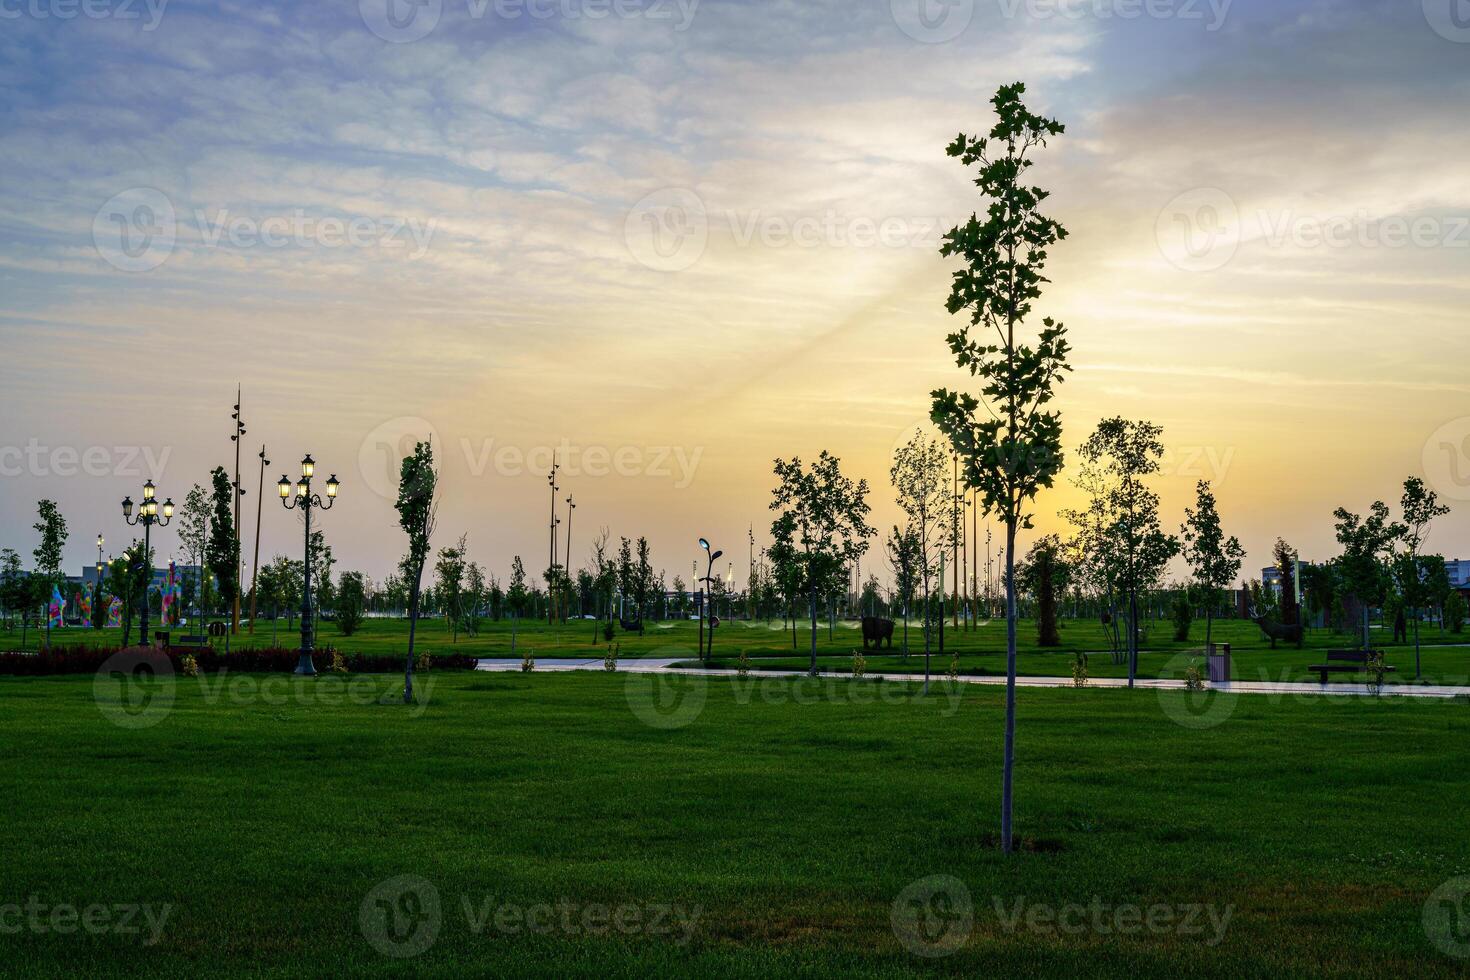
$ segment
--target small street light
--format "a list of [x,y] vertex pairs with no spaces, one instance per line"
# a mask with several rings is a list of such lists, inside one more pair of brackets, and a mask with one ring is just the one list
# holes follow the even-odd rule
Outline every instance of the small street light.
[[316,674],[312,659],[314,649],[311,598],[311,513],[314,508],[330,509],[337,497],[340,485],[335,475],[330,476],[326,483],[326,500],[311,491],[311,481],[314,474],[314,461],[308,453],[301,461],[301,478],[295,485],[283,474],[278,484],[278,493],[286,510],[302,509],[305,519],[305,539],[303,573],[303,597],[301,611],[301,645],[299,663],[294,673],[311,677]]
[[[143,592],[140,624],[143,645],[149,645],[148,624],[149,611],[148,593],[153,577],[150,538],[151,527],[155,525],[162,527],[168,524],[174,513],[174,505],[170,497],[162,503],[162,517],[159,517],[160,506],[156,499],[156,488],[150,479],[144,485],[142,502],[138,506],[138,516],[133,518],[134,503],[131,497],[125,497],[121,504],[126,524],[130,526],[142,525],[144,529],[144,550],[143,557],[147,572]],[[98,540],[100,566],[102,537],[99,533]]]

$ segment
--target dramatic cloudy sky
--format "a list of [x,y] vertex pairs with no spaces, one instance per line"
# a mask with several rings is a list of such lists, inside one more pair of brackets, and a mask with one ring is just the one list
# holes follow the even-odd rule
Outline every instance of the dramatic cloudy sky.
[[[1077,365],[1059,401],[1070,445],[1110,414],[1163,424],[1170,453],[1159,482],[1167,524],[1176,525],[1199,477],[1215,481],[1228,530],[1241,535],[1258,570],[1278,534],[1312,557],[1331,553],[1331,508],[1396,498],[1404,476],[1425,473],[1445,496],[1470,499],[1470,170],[1470,5],[1461,0],[682,0],[333,0],[296,4],[120,0],[0,0],[0,470],[0,542],[30,553],[35,500],[57,498],[73,527],[68,568],[89,560],[94,533],[125,540],[116,502],[151,474],[175,500],[231,456],[229,411],[237,381],[245,387],[246,463],[267,443],[273,481],[307,451],[345,483],[340,505],[323,521],[343,565],[383,574],[401,551],[385,461],[408,439],[432,432],[445,468],[442,538],[469,532],[472,556],[502,575],[516,552],[545,567],[549,454],[564,460],[561,497],[574,492],[573,563],[598,527],[652,539],[657,565],[686,575],[701,533],[745,561],[747,525],[767,528],[771,458],[830,449],[873,485],[876,525],[895,520],[886,475],[891,448],[926,414],[929,389],[962,382],[945,350],[948,262],[937,254],[938,235],[976,206],[966,172],[942,152],[956,132],[986,128],[996,85],[1024,79],[1033,105],[1068,125],[1035,172],[1072,237],[1054,252],[1052,287],[1037,309],[1070,325]],[[1431,546],[1470,558],[1470,502],[1436,528]],[[268,498],[265,554],[299,548],[299,527]],[[1044,529],[1076,493],[1065,485],[1038,502]]]

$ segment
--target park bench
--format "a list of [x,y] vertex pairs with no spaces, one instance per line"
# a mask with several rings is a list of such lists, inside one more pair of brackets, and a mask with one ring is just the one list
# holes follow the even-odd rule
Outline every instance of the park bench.
[[[1326,650],[1326,658],[1328,663],[1311,665],[1306,669],[1319,675],[1321,683],[1326,685],[1328,673],[1360,673],[1366,670],[1369,655],[1380,651],[1348,650]],[[1383,669],[1387,672],[1394,672],[1397,668],[1386,664]]]
[[170,649],[191,650],[207,649],[211,647],[210,636],[197,634],[185,634],[166,644]]
[[620,619],[619,624],[623,631],[628,632],[642,632],[642,627],[641,619],[630,620],[626,619]]

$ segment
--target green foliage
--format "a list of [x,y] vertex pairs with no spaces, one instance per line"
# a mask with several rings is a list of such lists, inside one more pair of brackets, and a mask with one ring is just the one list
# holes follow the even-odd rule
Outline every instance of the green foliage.
[[1194,608],[1188,591],[1181,589],[1175,593],[1171,602],[1171,616],[1174,626],[1174,641],[1179,642],[1188,642],[1194,615]]
[[1235,536],[1224,537],[1214,495],[1208,481],[1200,480],[1196,487],[1196,507],[1186,510],[1186,519],[1181,529],[1183,555],[1194,576],[1194,584],[1206,611],[1207,626],[1206,643],[1211,642],[1213,614],[1222,593],[1235,579],[1239,573],[1246,551]]
[[1467,602],[1459,591],[1453,591],[1443,604],[1443,614],[1445,623],[1452,634],[1459,634],[1463,632],[1465,622],[1467,614]]
[[1021,180],[1034,163],[1029,154],[1065,129],[1059,122],[1031,113],[1021,101],[1024,84],[1003,85],[992,100],[998,120],[985,138],[959,135],[946,151],[967,167],[977,166],[975,182],[987,204],[983,221],[977,214],[947,233],[940,254],[961,257],[946,306],[951,314],[965,313],[967,322],[947,338],[957,365],[981,382],[980,397],[943,389],[933,391],[932,417],[960,455],[964,485],[981,492],[987,512],[998,515],[1008,528],[1030,527],[1025,505],[1042,488],[1051,486],[1063,464],[1060,413],[1046,410],[1064,373],[1070,370],[1065,326],[1045,317],[1034,346],[1016,336],[1040,294],[1049,248],[1068,234],[1060,224],[1039,212],[1049,193]]
[[68,535],[67,523],[53,500],[40,500],[38,504],[38,521],[32,527],[40,536],[40,542],[33,552],[37,573],[47,585],[46,591],[48,598],[52,587],[60,584],[62,580],[61,573],[62,552]]
[[350,570],[342,575],[336,593],[334,607],[336,624],[343,636],[351,636],[357,631],[362,622],[366,605],[366,592],[362,573]]
[[1063,552],[1063,546],[1057,535],[1046,535],[1036,541],[1024,560],[1017,566],[1016,575],[1023,591],[1033,597],[1036,604],[1035,617],[1038,630],[1038,647],[1057,647],[1062,644],[1058,616],[1058,598],[1068,587],[1069,571]]
[[811,672],[816,672],[816,605],[818,596],[834,594],[845,586],[848,567],[867,551],[867,539],[876,532],[865,523],[869,511],[866,480],[853,481],[841,473],[839,459],[824,449],[811,465],[805,468],[799,458],[775,460],[774,469],[778,482],[770,508],[779,513],[770,530],[774,542],[771,552],[791,594],[807,594],[812,622]]
[[1197,660],[1191,660],[1185,671],[1185,687],[1187,691],[1194,693],[1204,692],[1205,686],[1205,681]]
[[212,489],[206,562],[217,586],[220,597],[227,606],[233,604],[239,590],[239,548],[235,536],[233,513],[235,489],[226,471],[220,466],[211,471]]

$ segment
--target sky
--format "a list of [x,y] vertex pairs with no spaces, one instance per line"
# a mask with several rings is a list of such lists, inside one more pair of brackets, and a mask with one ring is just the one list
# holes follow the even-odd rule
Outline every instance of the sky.
[[[1332,509],[1397,500],[1404,477],[1421,474],[1456,509],[1432,528],[1430,549],[1470,559],[1470,126],[1470,3],[1460,0],[323,0],[307,4],[118,0],[0,0],[0,542],[30,556],[36,500],[55,498],[70,523],[69,572],[130,538],[117,503],[150,477],[177,502],[216,465],[234,466],[230,413],[237,383],[243,387],[246,556],[252,551],[260,445],[268,455],[262,555],[300,552],[301,528],[270,487],[308,452],[343,484],[338,504],[320,520],[342,568],[384,575],[404,549],[392,504],[397,455],[431,435],[443,470],[439,545],[467,535],[471,557],[502,578],[516,553],[537,573],[548,564],[549,462],[560,461],[558,513],[573,494],[572,565],[583,565],[594,533],[650,538],[655,566],[688,578],[700,535],[724,550],[743,582],[751,526],[758,548],[769,540],[772,459],[831,451],[869,485],[875,527],[898,520],[887,475],[893,449],[927,419],[929,390],[965,384],[944,343],[955,322],[943,308],[955,263],[938,255],[941,234],[980,205],[969,173],[943,152],[956,133],[986,130],[996,87],[1024,80],[1029,105],[1067,125],[1032,171],[1070,237],[1054,250],[1038,311],[1068,324],[1075,368],[1056,399],[1069,448],[1113,414],[1160,423],[1168,453],[1156,481],[1165,528],[1176,528],[1200,478],[1213,482],[1225,527],[1249,549],[1244,577],[1256,577],[1278,535],[1310,559],[1333,555]],[[1037,503],[1037,533],[1065,529],[1055,513],[1078,502],[1075,459]],[[153,537],[162,560],[178,550],[169,527]],[[884,572],[876,539],[864,569]]]

